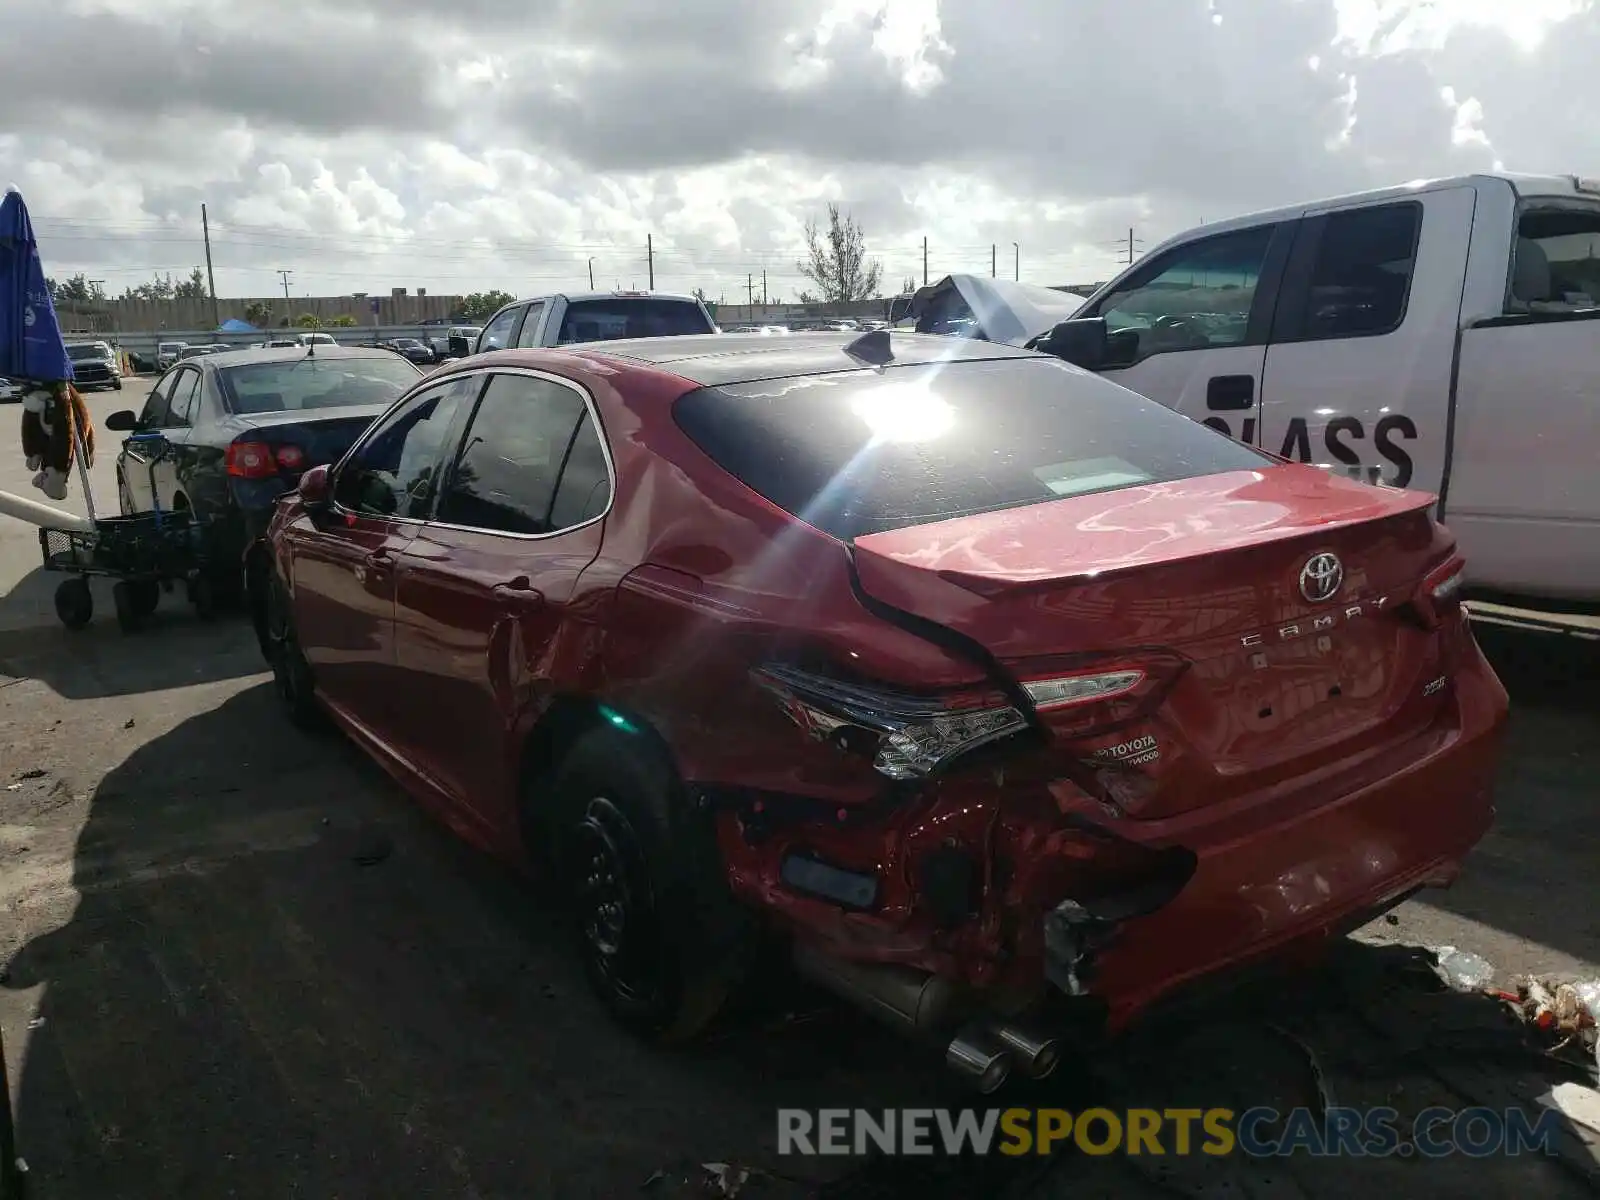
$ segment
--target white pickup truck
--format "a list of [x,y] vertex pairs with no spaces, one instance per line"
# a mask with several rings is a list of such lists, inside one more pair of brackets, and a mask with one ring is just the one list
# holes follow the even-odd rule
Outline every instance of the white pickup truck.
[[[1425,182],[1254,214],[1196,228],[1164,242],[1092,295],[1063,325],[1031,332],[1035,344],[1268,452],[1345,471],[1370,482],[1428,490],[1467,557],[1469,583],[1481,594],[1600,605],[1600,181],[1568,176],[1477,175]],[[953,276],[919,296],[919,329],[947,324],[962,311],[982,313],[987,279]]]

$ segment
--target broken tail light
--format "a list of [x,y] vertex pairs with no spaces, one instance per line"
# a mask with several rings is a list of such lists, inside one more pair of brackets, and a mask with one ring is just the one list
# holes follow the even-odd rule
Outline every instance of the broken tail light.
[[844,750],[870,750],[875,769],[892,780],[927,778],[957,757],[1027,729],[1029,720],[999,692],[982,688],[926,696],[912,695],[868,685],[843,681],[784,664],[766,664],[751,673],[756,683],[779,701],[790,719],[819,741],[827,741]]
[[1413,602],[1413,606],[1428,628],[1437,628],[1452,614],[1460,610],[1461,594],[1465,581],[1465,561],[1460,555],[1454,555],[1426,575]]
[[1079,739],[1094,736],[1150,714],[1162,703],[1170,689],[1188,665],[1188,660],[1171,651],[1153,650],[1104,655],[1038,659],[1007,664],[1033,703],[1040,722],[1057,738]]

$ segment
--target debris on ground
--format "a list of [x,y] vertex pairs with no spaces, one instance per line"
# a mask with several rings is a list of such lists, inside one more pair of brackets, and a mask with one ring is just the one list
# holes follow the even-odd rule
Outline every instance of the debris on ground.
[[797,1182],[754,1168],[728,1162],[705,1162],[655,1170],[639,1189],[658,1197],[692,1197],[713,1200],[735,1200],[740,1197],[750,1200],[771,1197],[775,1200],[801,1194],[792,1190]]
[[1479,955],[1450,946],[1441,946],[1432,949],[1436,959],[1436,970],[1447,985],[1459,992],[1474,992],[1484,990],[1494,979],[1494,967]]
[[1600,1076],[1600,1015],[1600,980],[1553,983],[1534,978],[1520,980],[1515,993],[1498,993],[1528,1025],[1544,1034],[1552,1041],[1548,1051],[1553,1054],[1576,1051],[1582,1056],[1585,1066],[1591,1067]]
[[19,773],[16,777],[18,781],[26,781],[40,779],[46,777],[48,773],[44,768],[31,768]]

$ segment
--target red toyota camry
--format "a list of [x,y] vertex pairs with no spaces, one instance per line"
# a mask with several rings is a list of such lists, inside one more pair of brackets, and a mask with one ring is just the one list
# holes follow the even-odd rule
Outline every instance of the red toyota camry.
[[701,335],[483,355],[425,378],[332,467],[313,470],[280,504],[262,551],[260,627],[284,702],[297,720],[329,714],[417,797],[473,843],[550,869],[573,908],[593,986],[624,1025],[657,1038],[686,1037],[714,1015],[757,940],[785,939],[802,974],[947,1047],[950,1062],[987,1089],[1016,1069],[1047,1073],[1059,1049],[1041,1014],[1079,1006],[1111,1029],[1198,977],[1316,945],[1431,885],[1447,884],[1492,820],[1490,786],[1508,701],[1456,599],[1462,563],[1424,494],[1370,486],[1263,454],[1054,358],[977,341],[878,332],[767,339]]

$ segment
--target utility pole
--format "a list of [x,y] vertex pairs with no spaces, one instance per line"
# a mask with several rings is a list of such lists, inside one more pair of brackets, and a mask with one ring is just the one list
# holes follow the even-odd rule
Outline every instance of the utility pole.
[[749,307],[754,308],[753,272],[747,275],[747,303]]
[[103,288],[106,280],[87,280],[85,285],[89,288],[88,304],[90,308],[89,318],[92,332],[99,332],[99,316],[92,310],[96,297],[96,288]]
[[928,286],[928,238],[925,236],[922,243],[923,275],[923,286]]
[[654,291],[653,247],[653,235],[647,234],[647,254],[649,290]]
[[1020,246],[1018,242],[1013,242],[1014,254],[1014,281],[1020,281]]
[[592,292],[594,289],[594,276],[593,265],[594,259],[591,255],[588,260],[589,287]]
[[1135,241],[1134,228],[1130,227],[1128,233],[1128,244],[1127,248],[1128,262],[1131,266],[1135,256]]
[[764,311],[768,305],[767,273],[764,267],[762,274],[762,306]]
[[280,269],[276,272],[281,276],[286,303],[290,302],[290,282],[289,277],[293,274],[292,270]]
[[997,274],[997,244],[991,244],[991,277],[994,278]]
[[206,205],[202,202],[202,221],[208,284],[213,312],[212,320],[214,325],[221,326],[220,314],[214,279],[207,209]]

